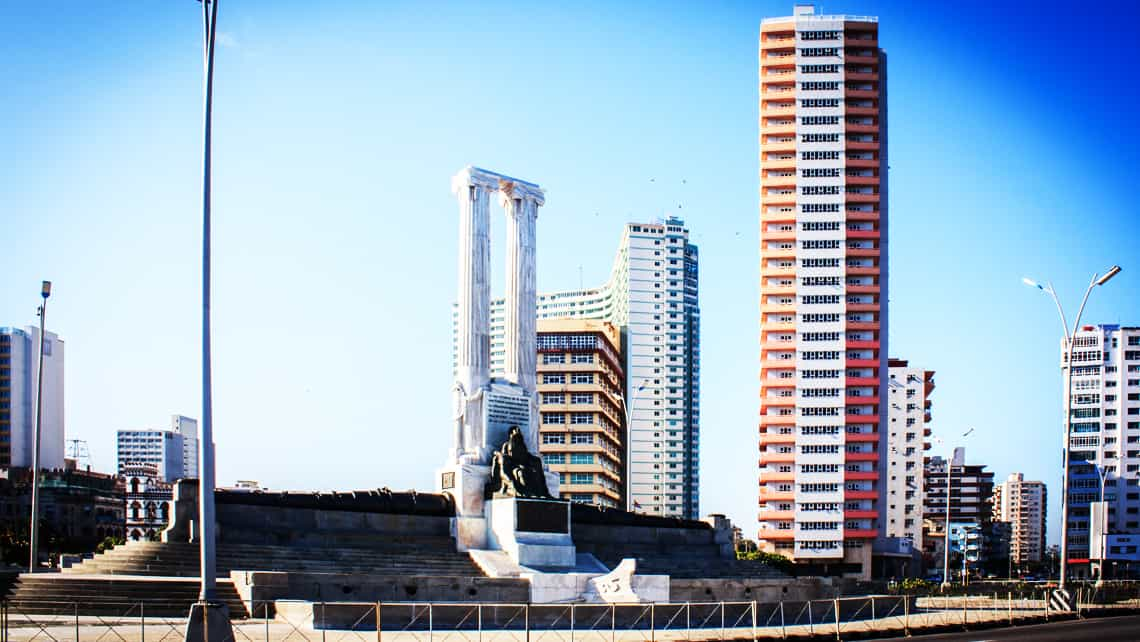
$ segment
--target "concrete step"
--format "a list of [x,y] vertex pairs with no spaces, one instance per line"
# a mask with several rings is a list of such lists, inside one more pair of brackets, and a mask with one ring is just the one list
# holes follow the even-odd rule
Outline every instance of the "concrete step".
[[[186,617],[191,604],[197,601],[199,585],[195,580],[164,579],[160,580],[67,577],[62,575],[42,576],[30,576],[25,574],[19,577],[6,599],[10,614],[40,614],[91,615],[137,617],[143,614],[154,617]],[[233,584],[227,580],[218,580],[217,585],[218,599],[228,605],[232,618],[245,618],[247,614]]]

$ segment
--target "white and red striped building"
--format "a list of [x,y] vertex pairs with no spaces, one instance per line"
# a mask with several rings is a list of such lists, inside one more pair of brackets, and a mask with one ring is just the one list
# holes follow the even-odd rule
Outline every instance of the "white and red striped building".
[[878,44],[877,18],[816,15],[812,6],[796,6],[794,16],[763,20],[760,38],[760,166],[761,349],[759,518],[761,547],[830,574],[869,575],[873,540],[883,534],[886,434],[881,407],[887,372],[886,133],[886,59]]

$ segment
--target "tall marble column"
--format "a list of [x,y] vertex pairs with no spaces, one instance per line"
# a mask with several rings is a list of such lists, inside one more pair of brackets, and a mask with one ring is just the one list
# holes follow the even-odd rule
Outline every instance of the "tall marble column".
[[506,264],[505,351],[505,378],[519,387],[532,398],[531,420],[526,437],[528,448],[537,453],[537,410],[535,406],[537,341],[536,312],[537,297],[536,284],[536,222],[538,209],[544,202],[543,192],[537,186],[520,182],[502,181],[500,188],[500,196],[507,217],[506,240]]
[[455,387],[456,405],[454,455],[456,459],[464,455],[480,457],[482,422],[482,394],[490,380],[490,226],[489,205],[491,192],[498,189],[497,181],[485,176],[469,165],[452,178],[452,191],[458,198],[460,209],[458,254],[459,259],[457,307],[457,367]]

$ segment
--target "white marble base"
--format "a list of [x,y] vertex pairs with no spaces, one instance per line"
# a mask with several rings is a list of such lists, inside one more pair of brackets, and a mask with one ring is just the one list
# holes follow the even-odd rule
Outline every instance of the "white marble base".
[[450,495],[455,501],[456,515],[452,520],[452,533],[459,551],[488,548],[487,535],[488,531],[484,503],[484,489],[490,474],[490,467],[477,464],[455,463],[437,470],[436,483],[439,490]]

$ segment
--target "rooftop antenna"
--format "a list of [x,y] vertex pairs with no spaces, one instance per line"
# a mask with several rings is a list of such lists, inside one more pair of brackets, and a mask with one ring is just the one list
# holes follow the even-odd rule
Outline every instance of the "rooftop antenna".
[[87,441],[78,439],[67,440],[66,454],[65,457],[75,460],[77,468],[90,467],[90,455]]

